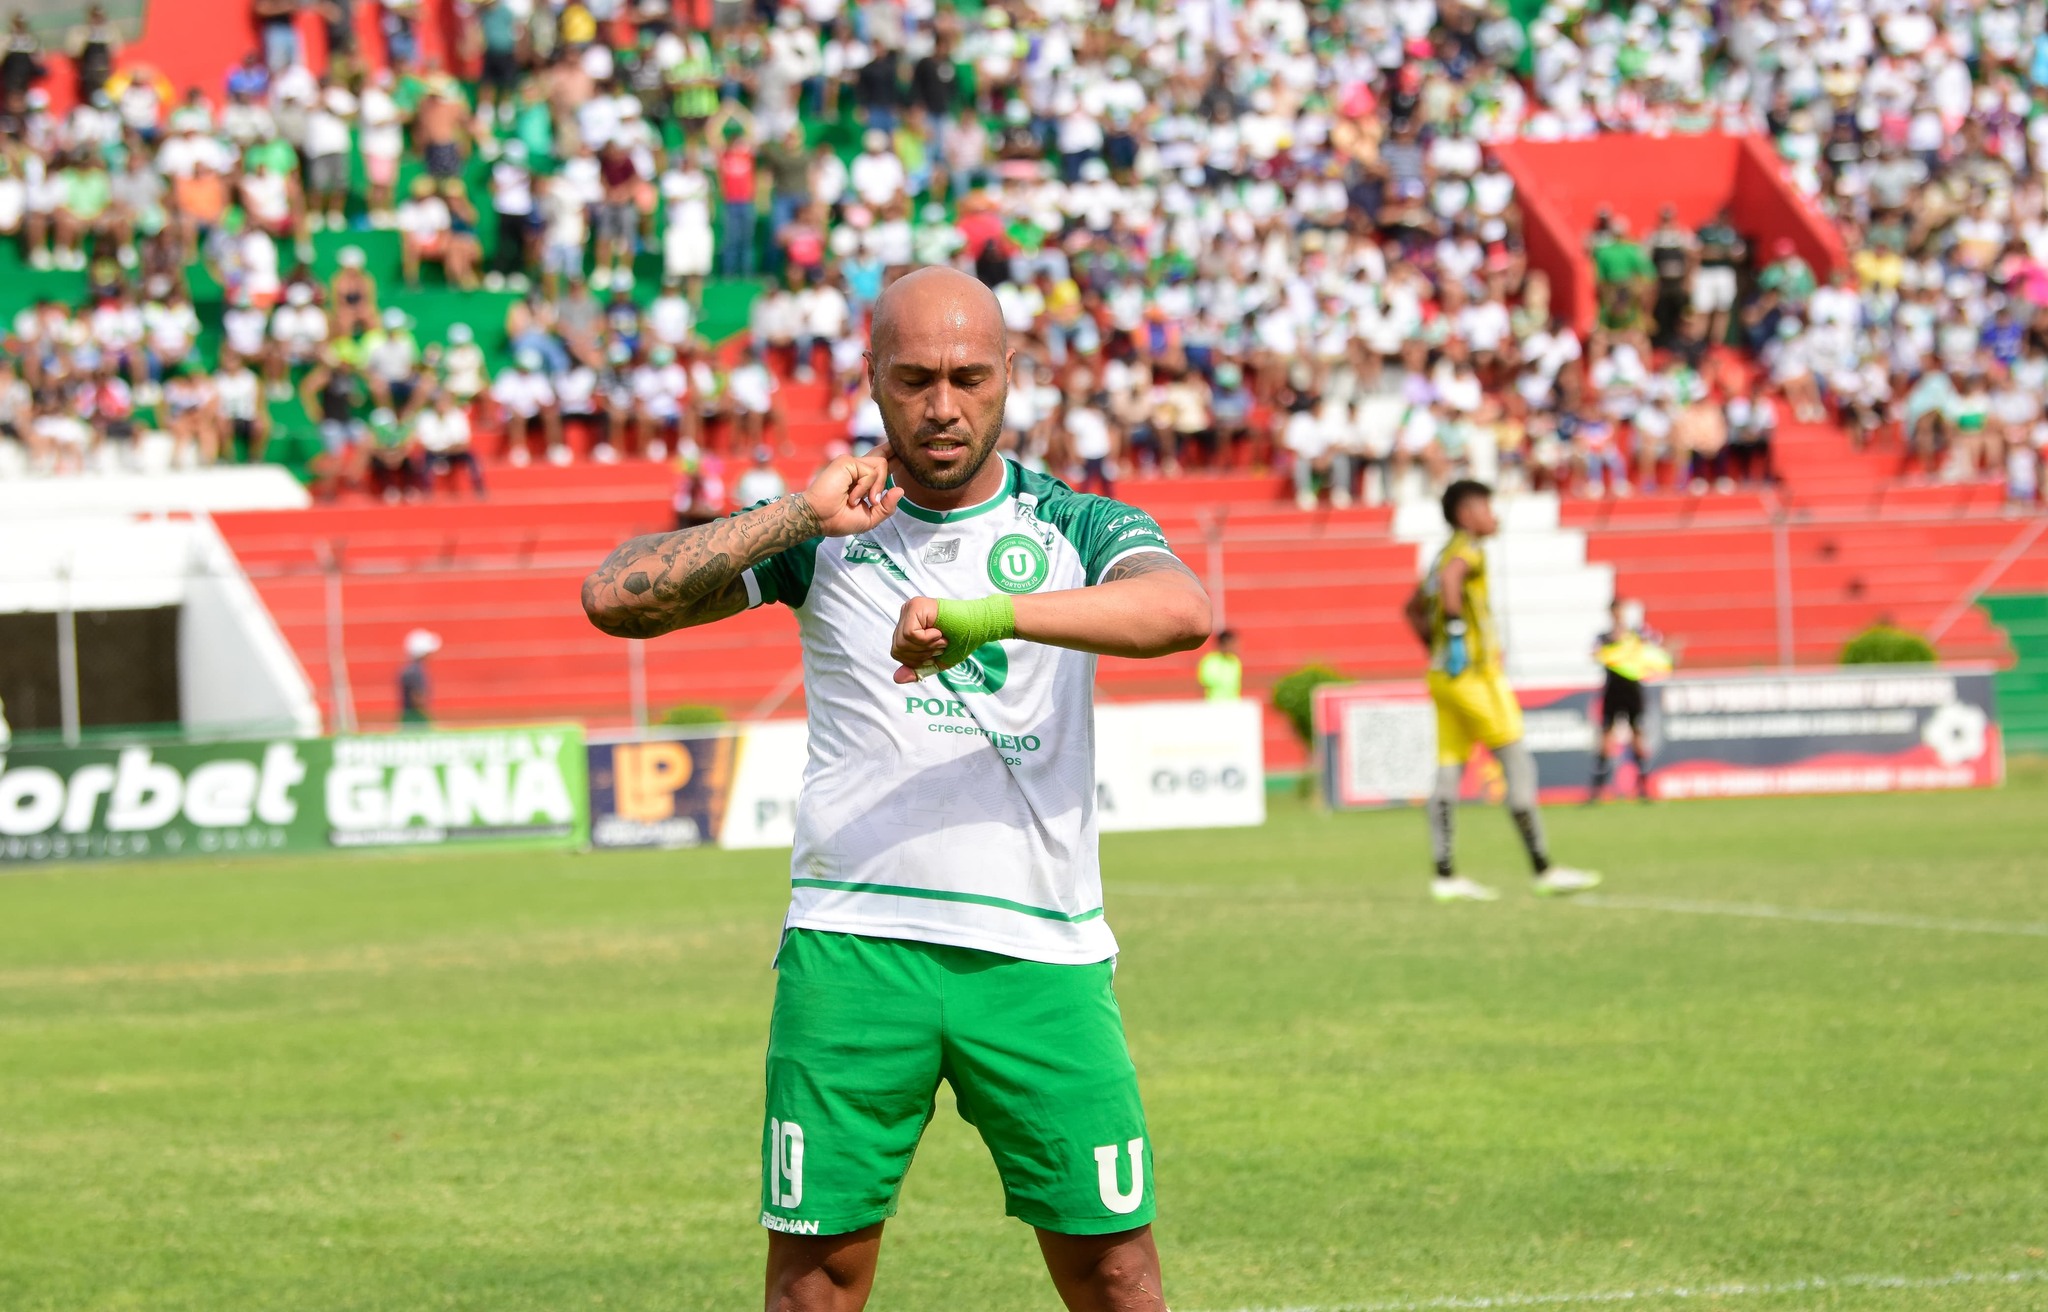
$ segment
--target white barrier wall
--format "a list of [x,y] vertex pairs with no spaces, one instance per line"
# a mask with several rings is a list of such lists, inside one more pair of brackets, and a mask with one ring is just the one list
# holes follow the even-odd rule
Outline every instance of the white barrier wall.
[[191,521],[193,567],[187,576],[179,630],[181,707],[186,730],[198,736],[232,736],[254,732],[317,735],[323,727],[309,677],[209,517],[201,516]]
[[181,504],[275,504],[304,494],[283,471],[266,469],[144,478],[37,480],[0,485],[0,612],[99,611],[179,606],[180,717],[186,733],[202,737],[318,734],[322,727],[310,682],[204,509],[138,517],[131,504],[151,498]]
[[[1097,799],[1102,832],[1188,828],[1256,826],[1265,822],[1265,804],[1260,707],[1255,701],[1224,702],[1109,703],[1096,706]],[[742,734],[719,845],[730,848],[790,847],[792,843],[797,801],[807,750],[807,734],[802,721],[781,721],[747,727]]]
[[310,505],[310,495],[285,469],[270,464],[193,470],[163,470],[144,473],[120,470],[70,477],[37,477],[0,473],[0,523],[58,516],[126,516],[174,513],[219,513],[231,511],[300,509]]

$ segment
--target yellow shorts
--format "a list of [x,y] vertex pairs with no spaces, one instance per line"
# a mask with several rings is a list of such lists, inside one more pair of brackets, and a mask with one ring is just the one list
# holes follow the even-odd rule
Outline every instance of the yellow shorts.
[[1462,765],[1469,758],[1475,743],[1496,750],[1520,739],[1524,733],[1522,712],[1503,672],[1497,669],[1485,670],[1472,669],[1454,678],[1434,670],[1428,674],[1428,686],[1437,714],[1437,757],[1439,764]]

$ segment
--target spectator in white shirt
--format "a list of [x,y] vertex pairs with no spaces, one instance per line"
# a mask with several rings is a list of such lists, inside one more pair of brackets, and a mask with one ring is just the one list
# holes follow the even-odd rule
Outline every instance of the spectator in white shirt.
[[183,292],[164,287],[153,291],[152,298],[142,309],[146,348],[153,371],[159,377],[175,371],[188,359],[201,329],[200,321],[189,299]]
[[398,210],[396,225],[401,235],[401,254],[404,276],[408,287],[417,290],[420,285],[420,267],[423,262],[445,263],[453,224],[447,201],[439,195],[431,178],[421,176],[413,180],[410,199]]
[[395,227],[395,215],[392,209],[400,159],[405,146],[403,114],[390,92],[394,79],[389,69],[372,75],[370,85],[363,90],[359,107],[360,136],[358,142],[368,186],[368,209],[372,228],[387,229]]
[[821,346],[829,350],[846,334],[852,312],[843,292],[829,279],[821,279],[796,294],[797,327],[795,365],[795,381],[808,383],[813,380],[815,353]]
[[657,185],[664,204],[663,261],[665,278],[679,283],[688,290],[692,301],[699,295],[703,278],[710,273],[715,246],[712,219],[712,182],[693,148],[662,174]]
[[814,151],[810,171],[810,195],[814,204],[820,204],[829,209],[837,206],[844,197],[850,184],[850,173],[846,164],[828,144],[821,142]]
[[439,358],[441,392],[454,397],[458,404],[467,409],[486,389],[484,353],[475,341],[473,329],[466,323],[458,322],[448,328],[448,345]]
[[357,110],[356,98],[342,86],[329,86],[306,116],[300,149],[304,160],[306,203],[309,211],[308,226],[314,231],[325,229],[340,231],[346,226],[345,205],[348,191],[351,124]]
[[560,465],[567,464],[571,457],[562,435],[561,417],[554,388],[543,369],[543,359],[539,351],[528,348],[517,352],[512,367],[501,371],[491,385],[490,394],[502,412],[510,461],[514,466],[524,466],[530,462],[528,443],[529,425],[536,419],[541,420],[550,462]]
[[773,450],[762,443],[754,448],[751,463],[738,480],[735,492],[737,504],[743,507],[750,507],[782,497],[788,492],[786,482],[773,465]]
[[728,395],[739,424],[742,440],[758,443],[762,438],[765,425],[773,424],[779,440],[786,440],[783,417],[775,402],[776,382],[758,346],[749,346],[741,362],[731,371],[727,381]]
[[231,349],[223,348],[213,380],[214,398],[222,428],[222,452],[246,463],[257,463],[263,459],[271,433],[271,420],[263,386],[255,371],[244,362],[245,358]]
[[1288,415],[1283,428],[1282,443],[1291,456],[1297,504],[1304,510],[1313,509],[1317,503],[1316,476],[1321,473],[1327,477],[1332,508],[1340,508],[1351,504],[1351,455],[1333,442],[1334,435],[1319,413],[1318,399],[1312,392],[1300,392],[1288,405]]
[[647,362],[632,372],[631,383],[635,424],[642,452],[650,459],[663,459],[670,448],[666,434],[673,434],[677,448],[695,436],[689,421],[694,409],[688,403],[691,387],[688,371],[678,362],[673,349],[662,344],[649,351]]
[[908,178],[901,159],[891,150],[888,134],[879,129],[870,129],[864,134],[863,151],[852,163],[850,171],[851,188],[863,203],[878,211],[905,195]]
[[414,437],[426,453],[430,478],[451,474],[459,466],[466,472],[472,491],[480,498],[486,495],[481,467],[471,449],[472,433],[470,419],[459,397],[444,387],[437,390],[431,403],[419,412],[414,421]]
[[695,312],[688,297],[684,295],[679,277],[671,277],[664,280],[660,292],[647,308],[645,322],[647,334],[654,343],[678,350],[690,340],[695,326]]
[[1062,427],[1069,452],[1082,471],[1074,485],[1077,490],[1109,497],[1114,495],[1115,460],[1116,450],[1115,437],[1106,412],[1106,399],[1075,389],[1066,394]]

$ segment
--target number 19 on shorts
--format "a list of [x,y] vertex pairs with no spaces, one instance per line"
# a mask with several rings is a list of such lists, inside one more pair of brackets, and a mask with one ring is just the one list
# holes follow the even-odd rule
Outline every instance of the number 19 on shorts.
[[801,1126],[792,1121],[783,1121],[771,1118],[769,1122],[768,1187],[766,1192],[772,1206],[785,1209],[795,1209],[801,1205],[803,1194],[804,1135]]

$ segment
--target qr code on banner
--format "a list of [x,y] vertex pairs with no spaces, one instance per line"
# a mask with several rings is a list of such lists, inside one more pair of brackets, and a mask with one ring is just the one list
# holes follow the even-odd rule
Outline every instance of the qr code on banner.
[[1436,746],[1434,712],[1430,703],[1424,702],[1355,702],[1343,708],[1339,787],[1339,798],[1347,804],[1360,805],[1388,802],[1418,802],[1426,798],[1432,789]]

